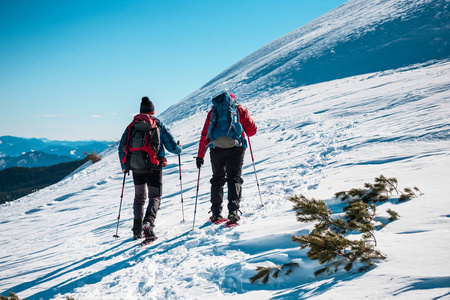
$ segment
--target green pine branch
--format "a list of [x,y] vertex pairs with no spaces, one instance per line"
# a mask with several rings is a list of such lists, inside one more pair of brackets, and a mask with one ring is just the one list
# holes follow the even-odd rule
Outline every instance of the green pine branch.
[[287,276],[293,272],[295,268],[296,268],[300,267],[298,263],[290,262],[291,263],[277,265],[273,267],[263,267],[259,266],[256,268],[257,274],[249,279],[250,283],[254,284],[258,282],[260,282],[263,284],[267,284],[271,276],[272,277],[276,279],[277,279],[280,273],[284,271],[285,275],[286,276]]
[[9,292],[9,297],[8,297],[1,295],[0,296],[0,300],[20,300],[20,299],[15,293],[11,292]]

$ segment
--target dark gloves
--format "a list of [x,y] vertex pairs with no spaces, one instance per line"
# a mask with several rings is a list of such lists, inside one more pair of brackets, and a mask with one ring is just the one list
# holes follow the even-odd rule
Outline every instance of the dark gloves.
[[197,168],[200,168],[204,163],[204,159],[200,157],[196,157],[196,162]]

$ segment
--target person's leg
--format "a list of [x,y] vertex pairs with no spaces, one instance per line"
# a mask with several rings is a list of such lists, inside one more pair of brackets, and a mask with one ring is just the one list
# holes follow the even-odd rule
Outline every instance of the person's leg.
[[133,172],[133,178],[135,189],[135,194],[133,206],[134,218],[133,226],[132,230],[135,238],[139,238],[142,234],[142,226],[143,222],[144,210],[146,195],[146,186],[145,179],[142,174],[138,174]]
[[224,149],[218,148],[212,148],[210,151],[210,156],[213,175],[210,181],[211,185],[211,203],[212,221],[213,221],[221,216],[222,209],[223,195],[223,188],[225,184],[226,180],[225,175],[225,160],[223,155]]
[[155,223],[158,211],[161,203],[162,189],[162,169],[158,169],[150,172],[147,176],[148,193],[149,203],[145,215],[144,220],[144,224],[148,224],[149,229],[149,233],[146,234],[154,237],[153,228],[155,227]]
[[226,161],[227,187],[228,185],[228,204],[229,218],[234,218],[239,219],[238,214],[241,200],[243,179],[242,178],[242,168],[244,160],[245,154],[245,148],[239,147],[235,147],[229,149]]

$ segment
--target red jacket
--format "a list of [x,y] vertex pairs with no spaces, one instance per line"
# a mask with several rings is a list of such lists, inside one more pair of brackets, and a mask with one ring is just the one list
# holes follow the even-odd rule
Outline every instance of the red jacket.
[[[239,115],[239,120],[243,128],[242,138],[245,138],[245,134],[250,137],[255,135],[257,131],[257,127],[253,119],[248,111],[244,106],[238,105],[237,108]],[[201,134],[201,138],[199,144],[198,157],[204,158],[208,146],[210,142],[208,135],[208,129],[210,122],[211,114],[212,110],[210,110],[208,114]]]

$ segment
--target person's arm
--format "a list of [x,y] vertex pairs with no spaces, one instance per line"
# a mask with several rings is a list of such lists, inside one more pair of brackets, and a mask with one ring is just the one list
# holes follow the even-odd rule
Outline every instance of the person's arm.
[[238,106],[238,110],[240,115],[240,122],[244,130],[248,137],[254,136],[255,135],[257,131],[257,127],[253,119],[250,114],[246,108],[242,106]]
[[125,155],[125,146],[128,129],[126,129],[123,134],[120,141],[118,148],[118,153],[122,170],[123,171],[127,170],[126,169],[126,167],[124,164],[122,160]]
[[166,149],[170,152],[174,154],[179,154],[182,152],[182,148],[176,143],[174,138],[170,131],[163,122],[158,122],[160,123],[161,139],[162,143]]
[[199,148],[198,152],[197,157],[202,158],[204,158],[207,148],[206,148],[208,145],[210,141],[208,135],[208,131],[211,115],[211,109],[208,114],[201,133],[201,137],[199,143]]

